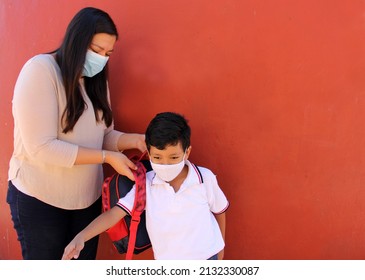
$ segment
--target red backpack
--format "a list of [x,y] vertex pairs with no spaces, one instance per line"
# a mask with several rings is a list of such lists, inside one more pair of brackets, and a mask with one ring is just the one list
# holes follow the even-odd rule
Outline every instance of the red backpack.
[[126,260],[132,259],[133,254],[139,254],[152,246],[146,229],[145,213],[146,191],[146,172],[152,170],[149,160],[142,159],[145,155],[144,153],[139,159],[131,158],[137,167],[137,170],[133,171],[135,181],[130,180],[128,177],[116,173],[105,179],[102,189],[102,196],[103,212],[110,210],[111,207],[115,206],[120,198],[125,196],[132,188],[134,184],[136,185],[135,200],[131,215],[127,215],[115,225],[106,231],[112,241],[114,246],[120,254],[126,253]]

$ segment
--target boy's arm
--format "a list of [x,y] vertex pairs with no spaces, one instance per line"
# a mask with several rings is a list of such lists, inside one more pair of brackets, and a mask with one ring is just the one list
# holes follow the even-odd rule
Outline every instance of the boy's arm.
[[87,227],[77,234],[73,240],[68,244],[64,251],[62,258],[62,260],[72,259],[73,258],[77,259],[80,253],[84,246],[84,243],[94,237],[100,234],[113,226],[121,219],[126,215],[126,212],[118,206],[114,206],[108,211],[103,213],[93,220]]
[[[223,239],[224,240],[225,240],[225,236],[226,220],[226,216],[224,211],[223,213],[219,214],[214,214],[215,217],[219,226]],[[222,260],[224,256],[224,249],[218,253],[218,260]]]

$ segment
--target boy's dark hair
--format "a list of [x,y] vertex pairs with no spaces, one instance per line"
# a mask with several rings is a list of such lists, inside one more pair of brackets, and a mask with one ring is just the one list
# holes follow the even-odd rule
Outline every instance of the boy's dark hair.
[[[79,88],[79,81],[85,61],[86,53],[92,41],[94,35],[100,33],[105,33],[116,36],[118,39],[118,34],[116,26],[110,16],[105,12],[99,9],[91,7],[86,7],[79,11],[72,19],[67,28],[66,33],[60,47],[56,51],[56,60],[61,70],[66,94],[67,104],[62,116],[63,124],[64,122],[63,132],[66,133],[73,130],[76,123],[85,110],[85,102]],[[84,77],[86,91],[94,107],[96,122],[103,120],[108,128],[112,122],[112,114],[107,97],[107,65],[101,72],[93,77]],[[99,111],[103,112],[100,120]]]
[[184,151],[190,146],[190,142],[191,130],[186,119],[181,115],[176,113],[170,112],[164,112],[156,115],[151,121],[146,130],[145,137],[146,145],[149,152],[151,146],[155,147],[160,150],[164,150],[167,146],[172,145],[176,145],[180,142]]

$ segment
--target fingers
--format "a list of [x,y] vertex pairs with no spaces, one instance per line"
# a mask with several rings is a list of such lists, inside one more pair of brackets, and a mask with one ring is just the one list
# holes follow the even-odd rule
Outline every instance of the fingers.
[[218,260],[223,260],[224,256],[224,249],[222,250],[218,253]]
[[124,176],[127,176],[131,181],[135,181],[135,179],[132,172],[131,171],[129,175],[129,173]]
[[67,246],[65,249],[62,257],[61,260],[67,260],[71,259],[70,255],[71,257],[69,250]]
[[67,247],[62,257],[62,260],[71,260],[72,258],[77,259],[79,257],[80,251],[81,250],[74,249],[68,252]]
[[127,177],[132,181],[136,181],[135,180],[134,176],[131,170],[129,169],[128,169],[125,175]]
[[130,180],[135,181],[135,179],[132,170],[137,170],[137,166],[129,159],[123,154],[121,153],[113,153],[114,157],[114,159],[110,162],[114,169],[120,174],[125,176],[129,178]]
[[133,170],[137,170],[137,166],[130,160],[128,160],[127,163],[126,163],[129,168]]
[[128,177],[130,180],[135,181],[135,180],[132,170],[131,172],[131,168],[133,170],[137,170],[137,167],[132,161],[128,160],[126,164],[128,168],[127,169],[125,174],[124,175]]
[[84,246],[84,242],[82,240],[82,242],[78,240],[77,241],[77,237],[75,237],[76,239],[72,241],[69,244],[65,249],[62,258],[62,260],[69,260],[73,258],[76,259],[78,258],[80,253]]

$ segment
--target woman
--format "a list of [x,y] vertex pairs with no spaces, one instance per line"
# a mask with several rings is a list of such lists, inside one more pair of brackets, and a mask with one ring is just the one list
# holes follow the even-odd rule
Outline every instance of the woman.
[[[108,163],[118,172],[133,179],[131,169],[136,167],[121,151],[128,149],[146,150],[143,134],[117,132],[113,127],[113,120],[110,106],[106,64],[113,51],[118,35],[116,27],[109,15],[103,11],[93,8],[84,8],[75,15],[68,27],[62,44],[54,53],[37,55],[26,63],[20,73],[14,89],[13,105],[14,127],[14,151],[10,162],[7,201],[10,206],[12,218],[21,246],[23,259],[61,259],[64,248],[76,234],[101,213],[101,188],[103,180],[102,163]],[[86,244],[85,252],[80,259],[95,259],[99,239],[95,238]]]

